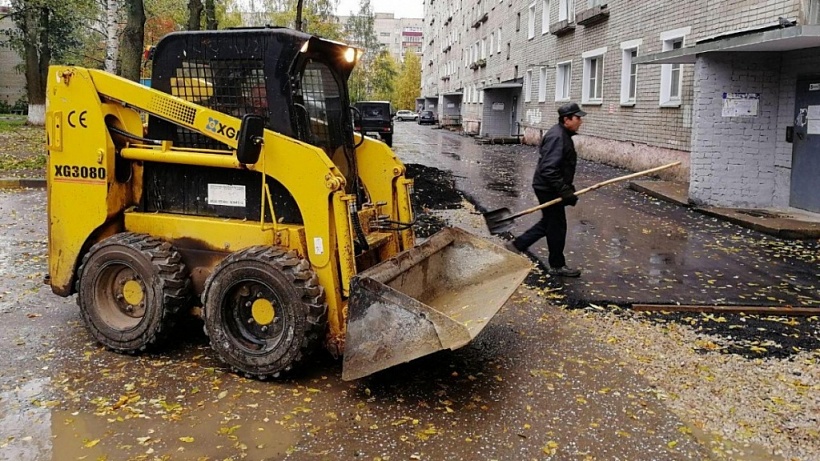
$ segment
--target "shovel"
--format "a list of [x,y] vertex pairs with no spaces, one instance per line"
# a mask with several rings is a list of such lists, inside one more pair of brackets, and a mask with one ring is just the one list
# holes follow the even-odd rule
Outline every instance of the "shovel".
[[[521,216],[526,215],[556,204],[562,201],[560,197],[534,207],[513,214],[508,208],[502,208],[484,213],[483,215],[490,233],[496,235],[506,232],[510,230],[515,219]],[[673,163],[604,181],[575,192],[575,195],[578,196],[597,189],[604,186],[657,172],[674,166],[681,165],[680,161]]]

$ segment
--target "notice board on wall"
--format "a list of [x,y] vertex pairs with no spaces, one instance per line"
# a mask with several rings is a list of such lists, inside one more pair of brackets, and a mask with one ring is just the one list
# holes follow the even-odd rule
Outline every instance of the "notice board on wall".
[[723,100],[722,117],[756,117],[759,113],[759,107],[760,93],[723,93]]

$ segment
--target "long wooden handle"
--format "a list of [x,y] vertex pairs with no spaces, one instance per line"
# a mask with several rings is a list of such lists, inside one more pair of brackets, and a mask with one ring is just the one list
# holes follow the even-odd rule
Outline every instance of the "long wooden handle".
[[[578,196],[597,189],[604,186],[653,173],[675,166],[680,165],[680,161],[626,175],[601,182],[575,192],[574,195]],[[534,207],[521,211],[510,216],[506,219],[512,219],[534,212],[561,202],[563,199],[559,197]]]

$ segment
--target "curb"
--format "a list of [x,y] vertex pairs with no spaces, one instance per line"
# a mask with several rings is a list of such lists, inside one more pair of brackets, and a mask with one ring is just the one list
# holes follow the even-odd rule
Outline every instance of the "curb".
[[47,183],[44,178],[0,178],[0,189],[11,189],[34,188],[46,188]]

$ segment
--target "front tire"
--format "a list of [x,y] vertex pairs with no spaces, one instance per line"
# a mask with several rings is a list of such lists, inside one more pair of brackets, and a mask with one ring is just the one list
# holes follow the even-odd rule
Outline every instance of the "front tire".
[[175,315],[189,300],[190,280],[180,255],[170,244],[144,234],[119,233],[92,246],[84,257],[78,273],[77,290],[81,315],[92,336],[107,348],[119,352],[134,353],[160,343],[167,335],[175,320]]
[[327,322],[324,290],[309,263],[294,252],[275,247],[256,246],[239,251],[229,256],[217,266],[206,282],[202,300],[205,311],[205,325],[212,347],[223,361],[233,369],[247,376],[261,379],[287,372],[319,344]]

